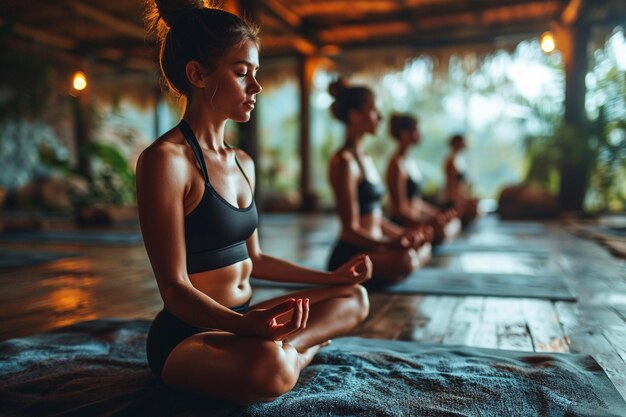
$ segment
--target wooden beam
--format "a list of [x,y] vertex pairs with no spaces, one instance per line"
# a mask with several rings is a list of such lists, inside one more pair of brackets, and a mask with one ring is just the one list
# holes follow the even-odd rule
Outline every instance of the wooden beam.
[[309,55],[314,53],[319,47],[319,42],[308,34],[310,31],[295,14],[292,13],[277,1],[270,0],[262,3],[262,9],[261,11],[280,23],[289,36],[292,47],[300,54]]
[[359,25],[381,23],[386,23],[403,20],[409,22],[422,19],[429,20],[443,17],[447,18],[456,14],[464,14],[469,13],[478,15],[488,11],[505,10],[510,7],[518,7],[517,11],[535,6],[550,6],[559,11],[563,8],[564,0],[549,0],[545,1],[531,0],[501,0],[497,2],[483,1],[462,2],[451,4],[443,2],[439,3],[432,3],[425,6],[400,7],[396,10],[385,13],[377,13],[352,17],[341,14],[334,16],[325,16],[321,18],[307,18],[307,22],[313,27],[319,30],[340,25]]
[[562,23],[568,25],[572,25],[576,23],[579,19],[583,10],[588,4],[588,0],[570,0],[561,14],[560,19]]
[[145,29],[141,26],[133,22],[122,19],[106,12],[101,11],[96,8],[83,3],[79,1],[74,1],[71,3],[75,12],[80,15],[102,24],[120,33],[123,33],[139,39],[145,39],[147,36]]
[[314,73],[316,68],[316,59],[310,56],[302,56],[299,57],[298,69],[300,101],[300,156],[301,168],[300,175],[301,211],[310,212],[315,211],[318,205],[317,198],[312,188],[311,173],[311,149],[310,138],[311,104],[310,104]]
[[288,23],[291,28],[297,28],[301,26],[302,20],[299,15],[298,15],[289,9],[278,0],[266,0],[262,3],[276,15],[280,16],[280,20]]
[[544,21],[526,22],[514,25],[492,28],[488,30],[481,30],[477,28],[460,28],[448,31],[444,36],[439,30],[424,32],[416,32],[408,36],[392,36],[384,38],[366,40],[341,44],[340,47],[344,50],[365,49],[375,47],[397,46],[421,48],[440,47],[454,45],[483,44],[492,43],[499,38],[504,37],[517,37],[521,38],[539,35],[549,27],[549,21]]
[[[75,48],[78,43],[74,40],[64,36],[51,33],[38,29],[37,29],[17,23],[11,24],[11,32],[23,37],[40,43],[49,46],[60,49],[69,50]],[[0,17],[0,25],[9,24],[5,18]]]

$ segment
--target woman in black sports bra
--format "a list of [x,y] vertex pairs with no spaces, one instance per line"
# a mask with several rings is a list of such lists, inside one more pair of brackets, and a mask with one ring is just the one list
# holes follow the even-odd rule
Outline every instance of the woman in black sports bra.
[[[228,119],[240,122],[248,121],[261,88],[255,77],[259,66],[257,29],[233,14],[217,9],[204,7],[204,1],[150,0],[147,17],[155,30],[162,34],[160,61],[164,77],[172,90],[186,98],[183,121],[144,150],[137,164],[137,190],[140,221],[145,244],[165,307],[153,321],[147,340],[148,363],[154,372],[167,386],[242,404],[271,400],[290,390],[295,384],[303,367],[307,366],[319,349],[332,338],[344,334],[365,319],[368,313],[367,292],[358,284],[370,278],[372,266],[367,257],[356,258],[333,273],[311,270],[265,255],[260,249],[257,234],[257,212],[254,200],[254,163],[243,151],[231,148],[224,143],[224,127]],[[250,274],[263,279],[319,284],[319,288],[301,291],[251,306]]]
[[328,264],[328,270],[334,270],[347,261],[361,254],[368,254],[374,266],[374,275],[368,286],[383,286],[399,282],[430,260],[431,252],[432,228],[426,227],[419,229],[401,227],[388,220],[382,215],[381,204],[384,189],[379,176],[370,158],[365,154],[362,144],[365,134],[374,134],[382,118],[375,106],[373,93],[367,87],[349,86],[341,78],[330,86],[330,93],[336,98],[331,109],[335,117],[346,125],[346,140],[344,146],[330,158],[330,181],[334,194],[336,207],[341,223],[341,234],[331,253]]
[[443,193],[443,202],[445,206],[454,208],[458,213],[463,224],[466,225],[472,222],[478,214],[478,199],[471,196],[466,176],[464,164],[460,154],[466,147],[465,139],[461,134],[457,134],[450,137],[449,144],[450,151],[444,162],[444,172],[446,181]]
[[397,141],[399,146],[388,162],[386,174],[387,186],[390,192],[390,201],[389,208],[391,221],[406,227],[414,227],[424,224],[432,226],[434,231],[434,237],[433,244],[438,244],[451,239],[459,233],[461,224],[453,208],[442,210],[427,202],[422,197],[422,177],[416,162],[408,156],[410,149],[420,143],[421,139],[416,119],[408,115],[393,114],[389,123],[391,136]]

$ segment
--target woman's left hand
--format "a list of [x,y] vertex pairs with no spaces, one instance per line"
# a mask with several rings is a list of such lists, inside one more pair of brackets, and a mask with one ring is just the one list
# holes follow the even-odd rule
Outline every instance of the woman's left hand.
[[331,273],[331,283],[344,284],[359,284],[371,279],[373,269],[373,265],[369,257],[369,256],[362,254],[353,258]]

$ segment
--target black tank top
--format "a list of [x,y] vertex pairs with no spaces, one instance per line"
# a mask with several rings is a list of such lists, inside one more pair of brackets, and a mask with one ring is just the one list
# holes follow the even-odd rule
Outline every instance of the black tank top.
[[360,159],[354,150],[353,154],[361,171],[362,177],[361,181],[357,184],[357,196],[359,204],[359,211],[361,215],[365,215],[370,214],[377,209],[381,207],[381,200],[385,191],[381,183],[373,183],[367,180],[365,170]]
[[[207,170],[201,149],[191,127],[182,119],[178,126],[194,153],[201,168],[205,183],[204,194],[198,206],[184,218],[187,270],[191,274],[221,268],[238,262],[248,258],[246,241],[254,232],[258,223],[258,216],[252,191],[252,201],[248,207],[240,208],[234,206],[224,199],[210,184]],[[248,184],[250,184],[236,157],[237,164]]]

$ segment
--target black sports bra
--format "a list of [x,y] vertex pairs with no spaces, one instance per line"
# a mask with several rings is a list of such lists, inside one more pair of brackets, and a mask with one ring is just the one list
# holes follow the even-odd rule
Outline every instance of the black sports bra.
[[357,186],[357,194],[359,205],[359,211],[361,215],[365,215],[370,214],[381,207],[381,200],[384,194],[384,189],[382,183],[373,183],[367,180],[364,168],[360,159],[354,150],[353,154],[361,171],[362,177]]
[[[254,200],[254,193],[252,193],[252,201],[248,207],[242,208],[235,207],[223,198],[210,184],[207,170],[202,151],[194,134],[187,122],[182,119],[178,126],[194,153],[201,168],[205,183],[205,188],[203,196],[200,202],[184,219],[187,268],[188,273],[196,273],[221,268],[238,262],[248,258],[246,241],[254,232],[258,223],[258,216]],[[249,185],[250,183],[236,158],[237,164]]]
[[407,177],[406,188],[406,194],[408,199],[411,200],[414,198],[420,197],[421,195],[421,182],[417,181],[415,181],[410,175]]

